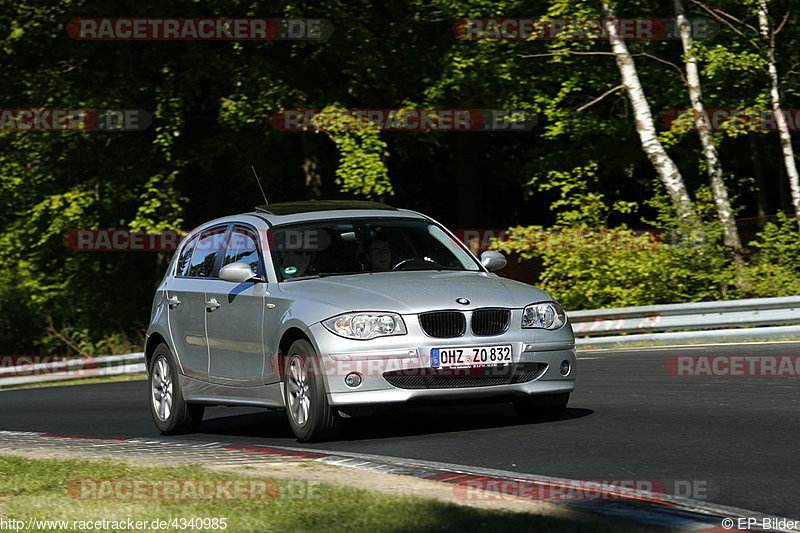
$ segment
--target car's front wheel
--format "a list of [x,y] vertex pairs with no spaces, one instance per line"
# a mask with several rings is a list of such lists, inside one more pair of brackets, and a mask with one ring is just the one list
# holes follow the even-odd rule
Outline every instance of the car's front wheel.
[[340,429],[341,419],[336,411],[328,404],[321,369],[316,352],[308,341],[301,339],[291,345],[285,360],[284,390],[288,417],[292,431],[300,442],[308,442],[332,439]]
[[552,421],[559,420],[563,414],[569,401],[570,393],[529,396],[524,398],[520,398],[513,401],[513,405],[518,415],[525,420],[532,422]]
[[161,433],[167,435],[185,433],[194,431],[200,425],[206,406],[199,404],[189,404],[184,401],[178,377],[177,365],[174,357],[166,344],[162,343],[156,347],[150,363],[149,376],[150,404],[152,416],[156,425]]

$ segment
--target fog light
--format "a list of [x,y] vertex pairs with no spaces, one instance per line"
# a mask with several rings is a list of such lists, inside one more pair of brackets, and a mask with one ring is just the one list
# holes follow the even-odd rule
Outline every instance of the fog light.
[[560,366],[560,373],[565,376],[569,374],[571,370],[571,366],[569,361],[567,360],[563,360]]
[[362,382],[362,376],[356,372],[352,372],[345,377],[345,383],[348,387],[355,388],[359,386]]

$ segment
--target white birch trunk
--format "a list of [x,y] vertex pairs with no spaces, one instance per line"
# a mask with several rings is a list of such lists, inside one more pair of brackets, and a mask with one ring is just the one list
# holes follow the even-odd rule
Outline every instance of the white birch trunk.
[[674,0],[674,6],[685,58],[685,68],[687,77],[689,98],[696,115],[699,136],[704,155],[717,214],[723,228],[723,236],[724,244],[733,251],[735,259],[741,260],[742,245],[736,225],[727,189],[723,179],[722,165],[708,123],[705,118],[699,71],[696,57],[692,51],[693,43],[691,33],[691,26],[686,18],[684,8],[681,0]]
[[[654,167],[660,179],[664,185],[680,219],[685,220],[696,218],[689,194],[679,170],[658,139],[651,111],[639,79],[633,59],[624,41],[620,37],[614,24],[607,20],[606,26],[609,36],[609,40],[621,77],[622,83],[626,90],[634,112],[635,124],[644,151]],[[605,18],[610,19],[615,18],[615,9],[607,2],[602,0],[602,7]]]
[[782,110],[779,88],[779,79],[776,65],[775,56],[766,0],[758,0],[757,7],[760,34],[762,39],[768,65],[768,70],[770,81],[770,95],[779,133],[784,163],[789,181],[792,201],[799,227],[800,227],[800,179],[795,160],[791,137],[785,117]]

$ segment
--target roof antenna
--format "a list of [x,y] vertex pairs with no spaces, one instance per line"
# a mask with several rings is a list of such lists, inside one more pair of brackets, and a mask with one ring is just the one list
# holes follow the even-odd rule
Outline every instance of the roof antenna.
[[269,205],[267,198],[262,185],[261,184],[260,179],[253,165],[251,165],[251,168],[255,177],[260,190],[265,202],[265,205]]

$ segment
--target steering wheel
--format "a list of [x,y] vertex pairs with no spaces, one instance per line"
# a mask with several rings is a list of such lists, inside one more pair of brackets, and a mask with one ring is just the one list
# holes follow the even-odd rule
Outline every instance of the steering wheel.
[[427,268],[431,266],[431,264],[438,266],[442,266],[436,262],[430,259],[426,258],[408,258],[399,262],[393,267],[391,269],[392,271],[403,270],[405,265],[416,264]]

